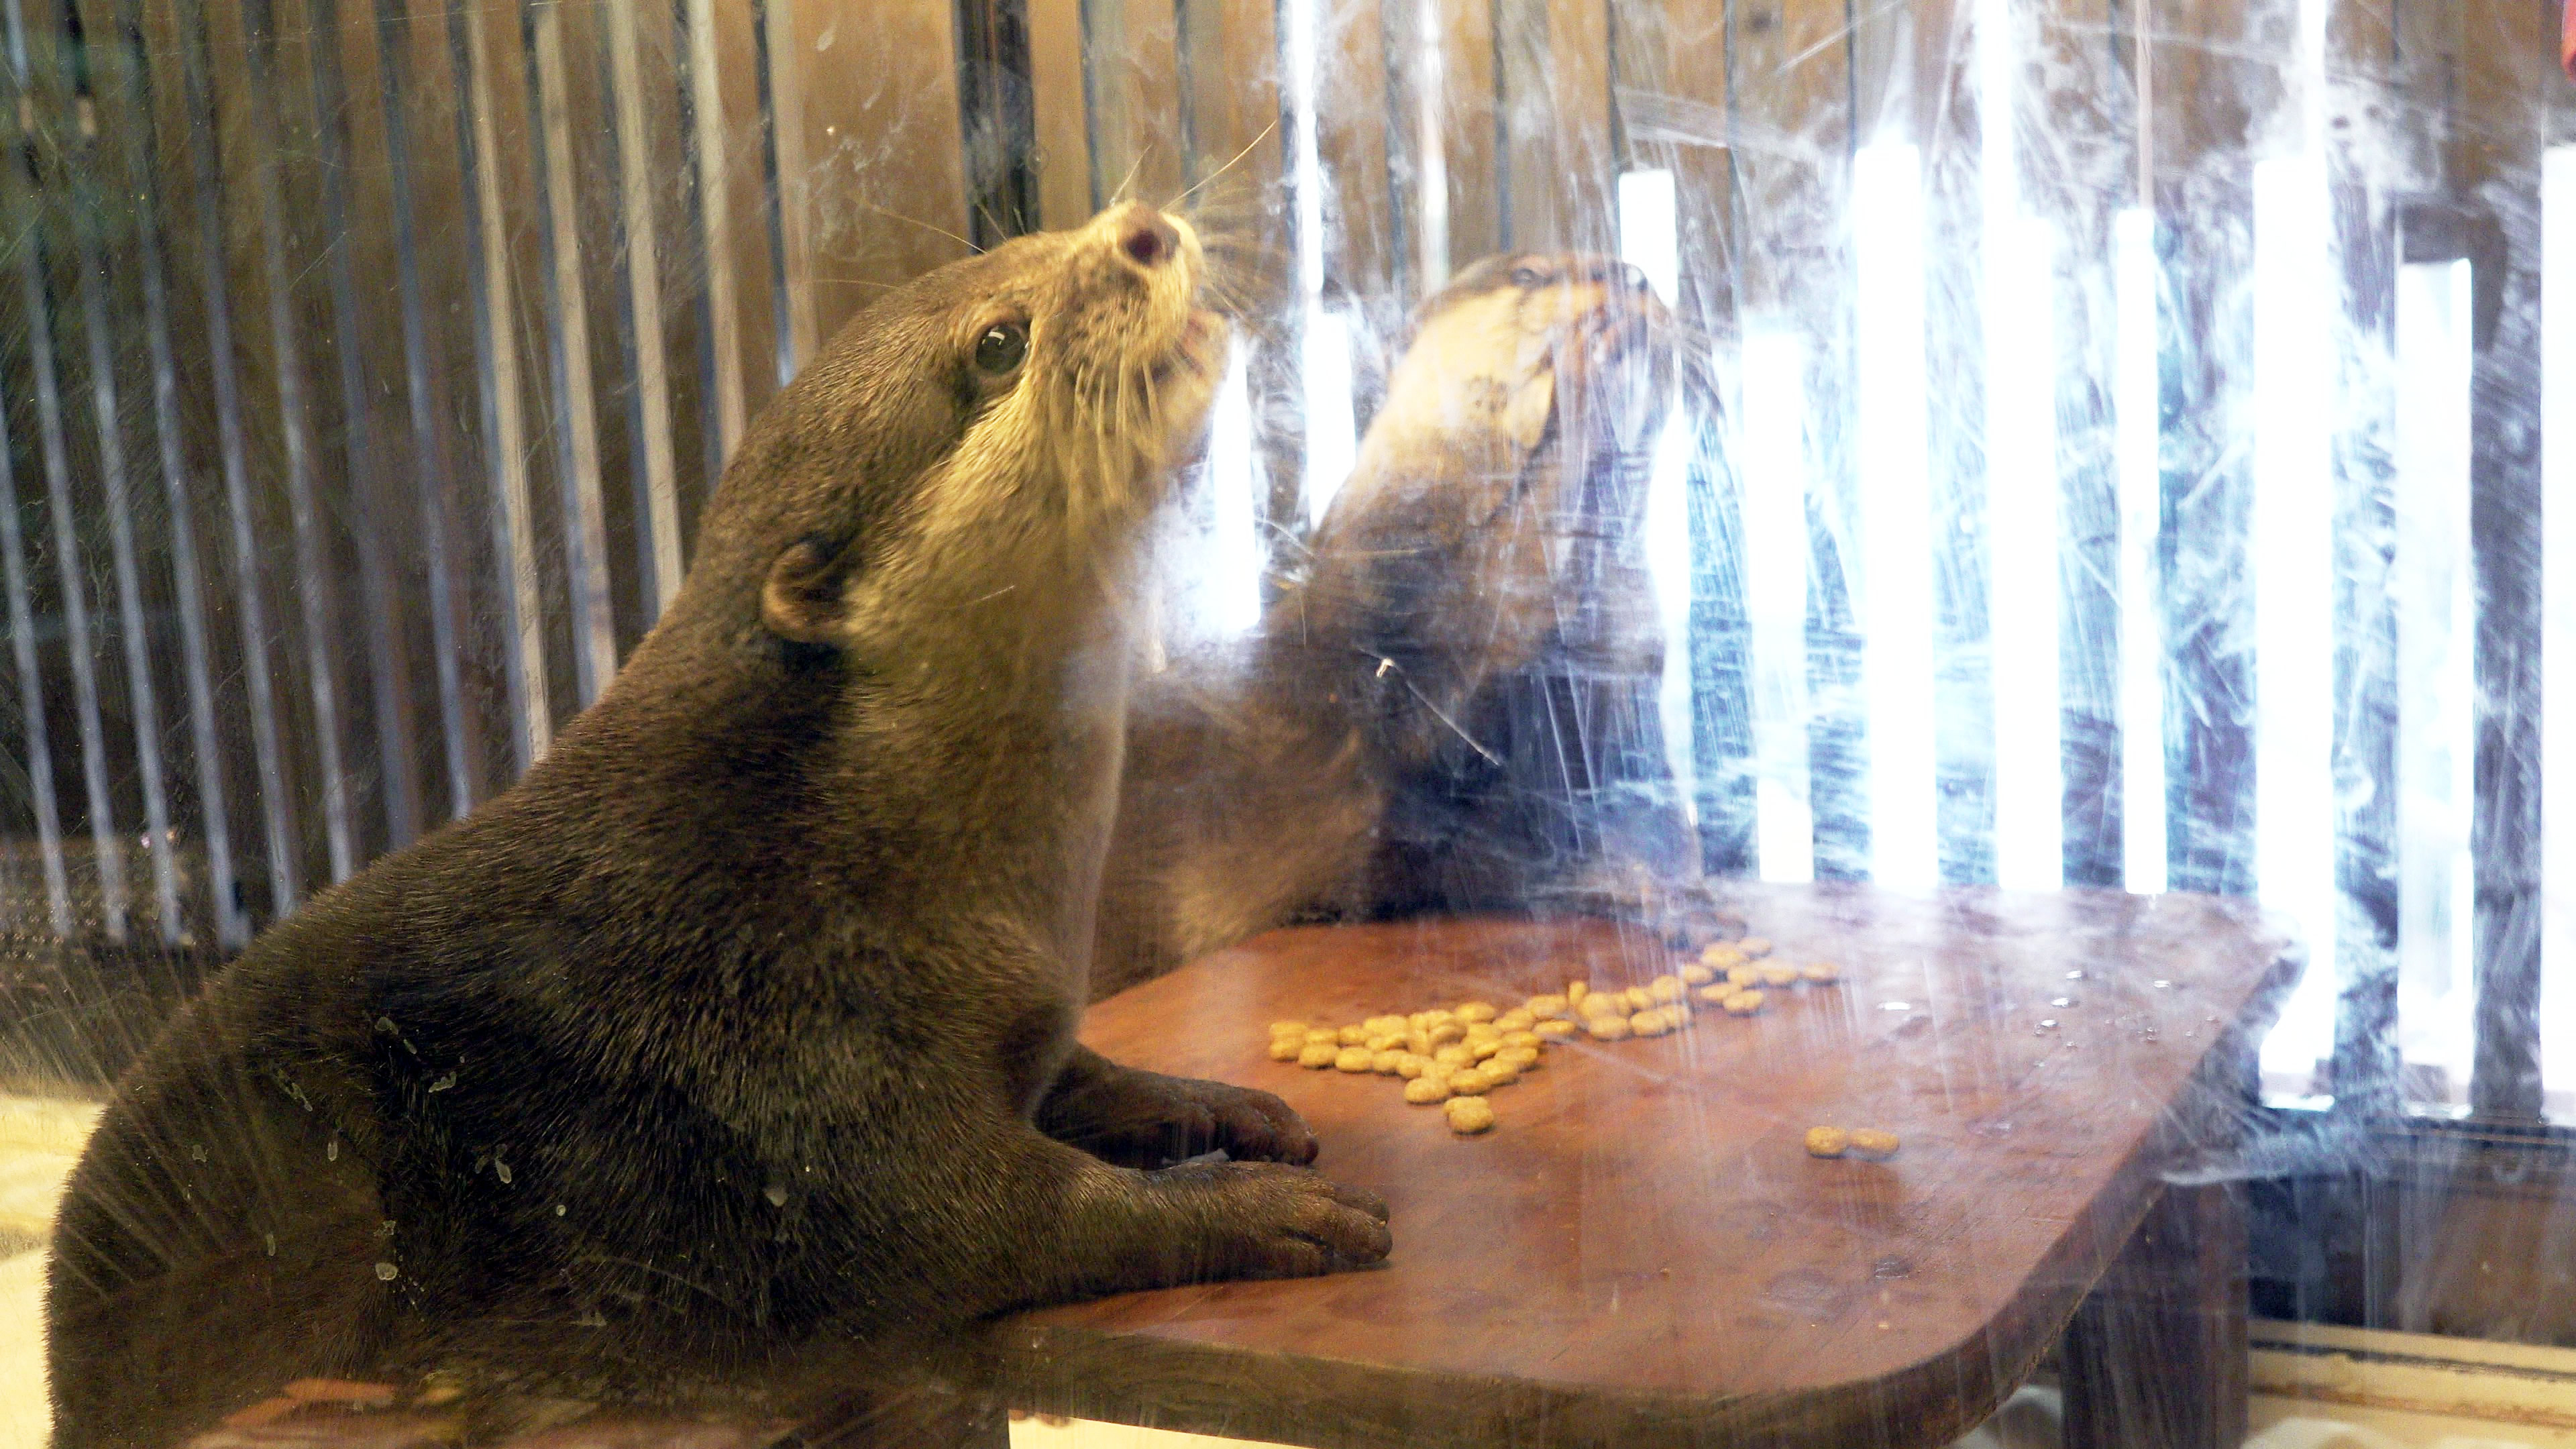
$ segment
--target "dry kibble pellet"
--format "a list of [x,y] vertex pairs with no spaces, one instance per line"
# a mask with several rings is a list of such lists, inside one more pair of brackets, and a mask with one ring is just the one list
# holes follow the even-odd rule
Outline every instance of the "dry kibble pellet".
[[1370,1036],[1363,1044],[1373,1054],[1398,1048],[1403,1045],[1405,1038],[1400,1035],[1379,1034]]
[[1490,1089],[1510,1085],[1518,1080],[1519,1067],[1497,1056],[1481,1065],[1478,1069],[1484,1077]]
[[1570,1020],[1558,1018],[1541,1021],[1533,1029],[1534,1033],[1546,1041],[1562,1041],[1570,1038],[1582,1029]]
[[1431,1063],[1427,1056],[1407,1052],[1400,1055],[1397,1071],[1398,1075],[1408,1080],[1419,1078]]
[[1339,1045],[1339,1038],[1337,1029],[1326,1027],[1309,1028],[1303,1039],[1310,1044]]
[[1536,1048],[1543,1045],[1545,1039],[1535,1029],[1506,1032],[1501,1040],[1506,1048]]
[[1678,975],[1665,975],[1650,981],[1646,989],[1653,1002],[1659,1005],[1680,1000],[1686,988]]
[[1533,1018],[1540,1021],[1561,1018],[1567,1015],[1571,1005],[1563,994],[1544,994],[1531,997],[1526,1006]]
[[1693,994],[1698,1001],[1706,1005],[1722,1008],[1726,1000],[1740,990],[1730,983],[1720,982],[1698,988]]
[[1461,1023],[1474,1024],[1491,1022],[1498,1013],[1496,1008],[1489,1003],[1481,1001],[1464,1002],[1454,1010],[1456,1017]]
[[1683,966],[1677,974],[1682,982],[1687,986],[1696,987],[1707,985],[1715,979],[1715,971],[1709,966],[1696,961]]
[[1274,1037],[1287,1036],[1303,1037],[1305,1033],[1311,1029],[1311,1024],[1301,1020],[1281,1020],[1271,1023],[1270,1032]]
[[1397,1050],[1387,1049],[1378,1051],[1372,1054],[1372,1070],[1380,1075],[1397,1075],[1405,1054]]
[[1526,1073],[1539,1068],[1543,1059],[1541,1051],[1536,1046],[1519,1046],[1507,1048],[1498,1054],[1494,1061],[1511,1065],[1515,1071]]
[[1373,1033],[1384,1035],[1400,1035],[1408,1030],[1408,1022],[1404,1016],[1396,1014],[1386,1014],[1370,1018],[1367,1023]]
[[1498,1038],[1474,1040],[1466,1044],[1477,1062],[1483,1062],[1498,1054],[1503,1048],[1504,1043]]
[[1631,1014],[1651,1008],[1657,1004],[1652,994],[1644,986],[1632,986],[1624,993],[1628,1009]]
[[1850,1134],[1839,1128],[1828,1126],[1810,1128],[1805,1135],[1805,1149],[1809,1155],[1821,1158],[1841,1157],[1850,1145]]
[[1591,988],[1587,982],[1578,980],[1569,982],[1564,994],[1570,1007],[1579,1009],[1584,1001],[1591,993]]
[[1660,1036],[1673,1030],[1674,1025],[1659,1008],[1638,1011],[1630,1017],[1629,1024],[1632,1035],[1647,1038]]
[[1302,1067],[1313,1069],[1324,1069],[1334,1066],[1340,1049],[1330,1044],[1310,1041],[1302,1047],[1297,1060]]
[[1404,1101],[1416,1105],[1434,1105],[1448,1100],[1452,1093],[1447,1078],[1430,1076],[1419,1076],[1407,1082],[1403,1090]]
[[1374,1057],[1364,1046],[1349,1046],[1339,1051],[1333,1064],[1336,1070],[1348,1073],[1363,1073],[1372,1070]]
[[1773,949],[1773,942],[1767,938],[1757,937],[1747,937],[1733,943],[1746,959],[1756,959],[1770,954]]
[[1705,948],[1701,955],[1701,962],[1713,969],[1722,971],[1745,962],[1748,958],[1740,948],[1730,943],[1718,943]]
[[1466,1034],[1466,1026],[1454,1020],[1436,1022],[1427,1029],[1428,1037],[1435,1047],[1441,1045],[1462,1040]]
[[1755,1014],[1762,1008],[1765,998],[1764,993],[1758,990],[1739,990],[1724,1002],[1723,1009],[1731,1015],[1748,1016]]
[[1452,1097],[1444,1106],[1447,1121],[1452,1131],[1460,1135],[1475,1135],[1491,1130],[1497,1121],[1494,1108],[1480,1097]]
[[1292,1062],[1298,1060],[1304,1048],[1304,1042],[1298,1037],[1284,1037],[1274,1038],[1270,1045],[1268,1055],[1273,1061]]
[[1854,1150],[1877,1156],[1885,1156],[1897,1152],[1901,1140],[1894,1134],[1879,1129],[1852,1129],[1848,1134],[1849,1146]]
[[1589,1018],[1584,1025],[1585,1032],[1594,1039],[1605,1042],[1623,1040],[1631,1035],[1630,1023],[1626,1017],[1615,1015],[1597,1015]]
[[1760,985],[1763,977],[1761,968],[1747,964],[1729,968],[1726,974],[1726,980],[1731,984],[1738,987],[1747,987]]
[[1841,976],[1840,967],[1830,963],[1810,963],[1803,968],[1801,974],[1805,981],[1812,984],[1833,984],[1839,981]]
[[1351,1024],[1340,1028],[1337,1034],[1337,1040],[1340,1045],[1347,1047],[1364,1046],[1369,1034],[1365,1027],[1357,1024]]
[[1480,1069],[1470,1068],[1453,1073],[1447,1080],[1452,1096],[1469,1096],[1482,1095],[1493,1085],[1490,1075]]
[[1771,987],[1785,987],[1793,984],[1800,979],[1800,971],[1794,966],[1773,964],[1762,967],[1761,973],[1764,984]]
[[1537,1020],[1534,1014],[1524,1007],[1508,1011],[1497,1017],[1493,1025],[1504,1033],[1526,1030]]
[[1503,1034],[1504,1029],[1490,1022],[1479,1022],[1469,1026],[1466,1031],[1465,1040],[1472,1044],[1477,1042],[1499,1040]]
[[1473,1049],[1462,1043],[1452,1043],[1438,1048],[1432,1057],[1435,1061],[1444,1065],[1455,1066],[1471,1065],[1475,1059]]

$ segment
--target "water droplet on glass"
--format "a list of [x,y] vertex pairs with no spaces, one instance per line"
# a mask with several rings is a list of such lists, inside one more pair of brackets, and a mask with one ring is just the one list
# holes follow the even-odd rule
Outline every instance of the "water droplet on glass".
[[1881,1002],[1877,1008],[1883,1011],[1905,1011],[1911,1009],[1911,1002],[1897,1000]]
[[276,1240],[274,1233],[266,1233],[264,1238],[267,1254],[274,1257],[277,1251]]
[[2072,998],[2061,996],[2052,999],[2050,1003],[2053,1007],[2064,1008],[2071,1007],[2074,1003]]
[[2152,982],[2153,988],[2161,990],[2170,989],[2172,984],[2169,980],[2163,979],[2157,979]]
[[456,1085],[456,1074],[453,1070],[432,1081],[428,1089],[429,1093],[435,1093],[451,1089]]
[[765,1188],[764,1195],[771,1204],[776,1207],[783,1207],[787,1200],[787,1192],[782,1184],[772,1183]]
[[2065,980],[2080,980],[2086,978],[2086,973],[2081,968],[2065,972]]
[[566,1215],[566,1205],[558,1203],[554,1209],[555,1215],[560,1217]]
[[2044,1029],[2055,1029],[2059,1024],[2057,1019],[2050,1018],[2048,1019],[2043,1019],[2037,1024]]
[[379,1280],[389,1282],[394,1281],[398,1275],[398,1268],[393,1263],[380,1261],[374,1265],[375,1275]]
[[339,1147],[336,1138],[326,1143],[326,1161],[336,1161],[339,1151]]
[[507,1185],[511,1184],[513,1179],[512,1169],[505,1162],[495,1159],[494,1166],[495,1173],[500,1183]]

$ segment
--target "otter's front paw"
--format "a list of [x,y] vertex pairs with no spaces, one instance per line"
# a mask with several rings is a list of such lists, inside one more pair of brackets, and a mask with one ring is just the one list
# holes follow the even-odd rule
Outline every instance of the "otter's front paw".
[[1261,1163],[1228,1163],[1179,1167],[1162,1174],[1177,1179],[1200,1177],[1214,1190],[1215,1220],[1203,1260],[1180,1268],[1183,1278],[1310,1276],[1379,1262],[1392,1250],[1387,1203],[1376,1193],[1335,1182],[1308,1169]]
[[1061,1092],[1047,1103],[1039,1124],[1049,1135],[1114,1163],[1157,1168],[1220,1149],[1236,1160],[1304,1164],[1314,1161],[1319,1147],[1311,1130],[1287,1104],[1269,1092],[1222,1083],[1123,1069],[1112,1076]]

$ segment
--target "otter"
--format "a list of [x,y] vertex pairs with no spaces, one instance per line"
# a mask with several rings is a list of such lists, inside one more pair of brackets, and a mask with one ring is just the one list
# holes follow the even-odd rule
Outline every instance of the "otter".
[[1295,571],[1248,638],[1187,646],[1139,686],[1129,723],[1130,755],[1102,908],[1094,990],[1103,994],[1280,923],[1466,909],[1607,914],[1683,942],[1739,932],[1703,884],[1698,846],[1668,766],[1657,704],[1665,644],[1643,559],[1644,461],[1678,391],[1687,388],[1715,416],[1705,348],[1654,296],[1638,268],[1612,258],[1574,254],[1489,257],[1423,304],[1356,461]]
[[1077,231],[1026,237],[930,273],[863,310],[764,413],[712,497],[684,589],[609,688],[514,789],[312,901],[237,959],[122,1079],[62,1203],[47,1305],[57,1449],[157,1448],[294,1376],[403,1377],[458,1363],[496,1365],[522,1392],[551,1381],[648,1388],[674,1375],[748,1381],[816,1344],[863,1347],[1024,1304],[1233,1275],[1308,1274],[1382,1258],[1390,1245],[1383,1200],[1314,1173],[1312,1133],[1273,1095],[1124,1069],[1078,1046],[1100,867],[1119,782],[1132,556],[1169,476],[1200,434],[1228,329],[1198,302],[1203,253],[1185,222],[1130,204]]

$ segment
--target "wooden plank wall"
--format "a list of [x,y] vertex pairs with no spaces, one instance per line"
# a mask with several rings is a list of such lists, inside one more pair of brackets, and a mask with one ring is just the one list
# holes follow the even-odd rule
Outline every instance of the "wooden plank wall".
[[[699,507],[751,417],[878,290],[1031,224],[1070,226],[1123,196],[1187,207],[1219,242],[1256,342],[1250,376],[1266,537],[1297,536],[1308,490],[1292,257],[1321,248],[1324,306],[1349,318],[1362,425],[1415,305],[1460,267],[1501,249],[1616,248],[1616,178],[1638,168],[1674,174],[1682,243],[1679,308],[1727,378],[1748,329],[1794,334],[1807,356],[1810,748],[1818,873],[1867,874],[1860,493],[1850,186],[1858,147],[1903,139],[1923,158],[1942,878],[1991,880],[1995,763],[1979,302],[1976,0],[954,0],[10,0],[0,176],[0,479],[11,628],[0,873],[18,932],[237,942],[303,897],[505,786],[601,687],[677,586]],[[2256,671],[2249,644],[2250,169],[2286,114],[2299,0],[2016,0],[2024,202],[2058,228],[2061,688],[2067,881],[2118,884],[2122,857],[2111,217],[2147,197],[2163,262],[2161,611],[2166,626],[2172,883],[2250,891]],[[2523,702],[2535,691],[2536,156],[2566,98],[2534,0],[2333,2],[2329,38],[2352,421],[2338,436],[2340,770],[2344,1076],[2386,1078],[2390,971],[2376,886],[2392,860],[2385,487],[2387,285],[2404,207],[2440,200],[2481,242],[2477,495],[2483,696]],[[1692,638],[1703,844],[1719,869],[1755,867],[1738,419],[1694,414]],[[2493,705],[2479,753],[2481,982],[2527,1018],[2537,990],[2533,709]],[[1294,174],[1287,36],[1310,13],[1317,33],[1316,176]],[[2539,1090],[2527,1043],[2499,1013],[2481,1059],[2482,1103],[2527,1111]],[[1297,185],[1321,189],[1323,235],[1296,235]]]

